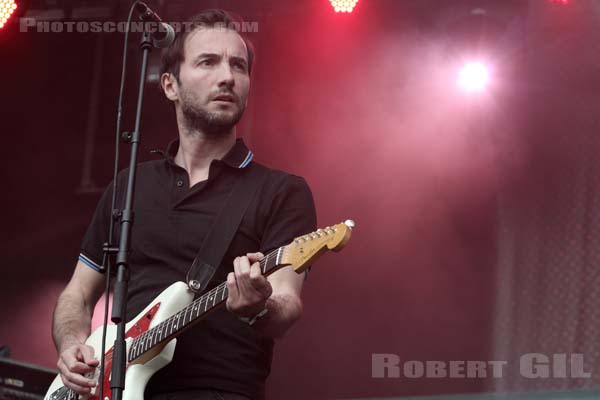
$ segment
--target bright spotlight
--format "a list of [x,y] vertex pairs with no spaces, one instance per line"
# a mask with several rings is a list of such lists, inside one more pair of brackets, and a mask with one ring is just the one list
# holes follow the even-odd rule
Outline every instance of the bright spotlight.
[[0,0],[0,29],[2,29],[10,18],[17,8],[17,3],[13,0]]
[[460,71],[458,82],[463,89],[470,92],[479,92],[485,89],[489,82],[489,68],[480,62],[470,62],[472,63],[465,64]]
[[351,13],[358,2],[360,0],[330,0],[330,2],[336,13]]

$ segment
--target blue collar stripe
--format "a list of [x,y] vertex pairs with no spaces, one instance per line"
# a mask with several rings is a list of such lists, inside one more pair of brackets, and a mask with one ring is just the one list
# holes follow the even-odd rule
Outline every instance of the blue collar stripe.
[[250,151],[248,151],[248,153],[245,159],[240,165],[238,168],[244,168],[252,161],[253,157],[253,153]]

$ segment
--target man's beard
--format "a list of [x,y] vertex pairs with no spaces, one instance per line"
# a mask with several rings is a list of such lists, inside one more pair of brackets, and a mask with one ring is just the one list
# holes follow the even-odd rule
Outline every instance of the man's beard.
[[200,101],[196,95],[182,88],[181,95],[181,104],[185,125],[192,131],[199,131],[211,136],[219,136],[230,132],[233,127],[238,123],[242,116],[245,109],[244,103],[235,95],[235,102],[237,109],[233,114],[229,112],[211,112],[199,106]]

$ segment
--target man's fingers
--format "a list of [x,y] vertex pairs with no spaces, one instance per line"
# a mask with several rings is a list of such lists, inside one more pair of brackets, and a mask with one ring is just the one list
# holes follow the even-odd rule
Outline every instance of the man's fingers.
[[83,375],[93,372],[99,361],[93,358],[94,351],[92,347],[81,344],[77,344],[69,347],[62,351],[57,364],[64,384],[69,388],[80,394],[85,395],[90,393],[90,388],[96,387],[97,383],[92,379],[87,378]]
[[239,258],[240,268],[240,273],[243,274],[249,274],[250,270],[250,262],[248,258],[244,256]]
[[227,284],[229,293],[229,297],[237,297],[238,293],[238,289],[236,279],[234,273],[230,272],[227,276]]
[[256,262],[260,261],[265,257],[263,253],[259,252],[254,252],[256,253],[247,253],[247,255],[246,255],[252,264]]
[[82,388],[92,388],[96,386],[96,382],[81,375],[76,373],[70,372],[65,372],[67,373],[63,374],[67,379],[69,382]]
[[270,284],[266,278],[262,274],[259,263],[256,263],[251,266],[250,277],[249,281],[253,288],[257,291],[261,293],[263,297],[269,297],[272,292],[272,288]]
[[92,371],[93,367],[83,362],[83,359],[79,353],[78,357],[74,356],[70,351],[67,351],[62,353],[59,361],[63,362],[66,370],[70,371],[74,371],[78,373],[86,373]]
[[66,386],[80,394],[88,394],[91,388],[96,386],[96,382],[90,379],[86,378],[82,375],[78,373],[70,371],[62,360],[59,360],[57,365],[59,369],[62,381]]
[[262,271],[260,265],[257,263],[255,263],[251,265],[250,270],[250,279],[253,281],[262,276]]
[[86,345],[84,345],[80,347],[80,353],[82,357],[82,360],[87,364],[94,367],[98,365],[99,361],[94,358],[94,351],[93,347]]
[[230,289],[230,295],[227,301],[227,308],[236,314],[245,316],[254,315],[263,308],[266,300],[272,293],[272,288],[270,284],[262,274],[261,268],[258,260],[264,258],[263,253],[249,253],[245,256],[234,258],[234,273],[228,276],[228,286]]
[[246,294],[252,287],[249,281],[250,269],[250,265],[249,261],[247,257],[243,256],[237,258],[237,269],[236,267],[236,263],[234,260],[235,277],[237,285],[241,295]]
[[87,386],[77,384],[64,377],[63,376],[63,381],[64,385],[79,394],[84,395],[90,394],[91,390],[91,388]]
[[89,365],[82,362],[75,362],[75,363],[67,365],[67,369],[72,372],[80,374],[85,374],[94,370],[94,367],[90,366]]
[[229,311],[232,311],[232,307],[237,301],[239,297],[239,293],[234,273],[230,272],[227,276],[227,285],[229,294],[226,302],[226,306]]
[[271,286],[263,275],[258,261],[251,265],[248,257],[239,257],[238,262],[238,271],[236,271],[236,281],[241,295],[252,301],[259,300],[266,296],[270,296],[271,290]]
[[236,277],[240,275],[241,272],[240,267],[240,258],[242,257],[236,257],[233,262],[234,266],[234,272]]

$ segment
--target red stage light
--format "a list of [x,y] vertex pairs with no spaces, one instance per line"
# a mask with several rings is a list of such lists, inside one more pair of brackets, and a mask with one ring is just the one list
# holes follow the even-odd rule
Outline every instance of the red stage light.
[[338,13],[340,12],[351,13],[358,2],[360,0],[330,0],[330,2],[333,7],[335,12]]
[[9,19],[15,11],[17,7],[15,0],[0,0],[0,29],[4,27]]
[[547,0],[552,3],[564,5],[568,5],[570,1],[571,0]]

